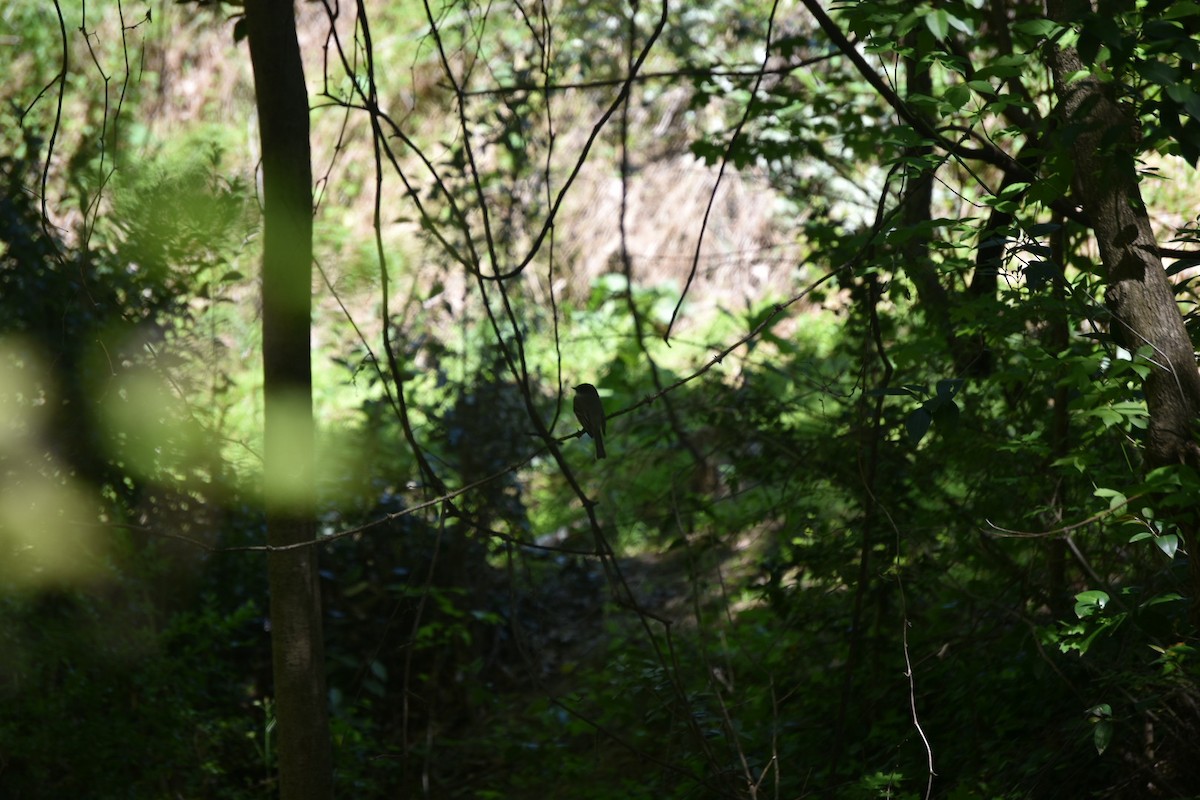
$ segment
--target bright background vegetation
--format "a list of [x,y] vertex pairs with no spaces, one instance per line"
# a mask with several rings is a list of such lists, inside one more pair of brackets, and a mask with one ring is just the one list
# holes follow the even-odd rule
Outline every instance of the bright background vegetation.
[[[326,653],[339,795],[367,798],[1115,797],[1200,795],[1200,691],[1186,600],[1187,547],[1156,508],[1194,503],[1195,480],[1184,470],[1142,471],[1146,352],[1128,352],[1107,337],[1103,277],[1086,230],[1048,210],[1069,189],[1070,157],[1051,139],[1033,185],[1002,188],[996,168],[947,159],[904,123],[817,30],[803,7],[727,1],[672,6],[625,104],[618,95],[661,10],[646,3],[450,4],[433,9],[445,61],[418,4],[369,2],[374,72],[349,5],[338,19],[342,63],[322,3],[297,8],[313,111],[318,281],[314,336]],[[10,64],[0,116],[0,706],[0,793],[7,797],[262,797],[274,793],[266,585],[263,544],[256,122],[246,48],[234,42],[232,5],[99,3],[62,8],[66,55],[55,5],[17,0],[0,10],[0,44]],[[1013,152],[1042,130],[1053,102],[1039,50],[1056,30],[1029,4],[854,2],[834,15],[875,68],[951,139],[986,139]],[[1200,10],[1194,3],[1112,3],[1078,20],[1078,46],[1119,86],[1144,125],[1138,164],[1160,243],[1193,244],[1200,103],[1192,86]],[[585,438],[560,443],[568,465],[594,506],[597,528],[530,423],[529,406],[561,437],[574,433],[570,386],[597,383],[610,415],[609,459],[595,463]],[[399,364],[413,436],[457,500],[452,519],[423,482],[401,428],[384,331]],[[997,235],[1008,243],[994,291],[973,291],[977,247]],[[371,125],[353,85],[377,98],[394,161],[376,171]],[[1189,326],[1195,303],[1189,260],[1168,261]],[[576,164],[583,163],[538,249],[525,259]],[[903,208],[935,166],[928,204],[915,218]],[[465,137],[447,67],[469,97]],[[1012,216],[1000,232],[982,233],[995,206]],[[470,270],[517,269],[511,279],[477,281]]]

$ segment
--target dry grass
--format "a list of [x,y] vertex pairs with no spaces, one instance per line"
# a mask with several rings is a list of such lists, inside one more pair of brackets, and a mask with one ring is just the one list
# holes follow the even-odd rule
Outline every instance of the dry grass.
[[[696,266],[677,334],[703,326],[719,308],[736,313],[760,300],[793,293],[802,255],[791,222],[777,214],[778,198],[759,176],[728,170],[717,189],[717,169],[697,162],[686,146],[711,119],[687,111],[687,86],[636,88],[630,108],[628,176],[622,179],[616,116],[596,142],[555,219],[553,233],[524,273],[519,289],[531,304],[582,304],[599,275],[625,271],[624,252],[636,285],[681,291]],[[234,43],[228,10],[215,13],[186,4],[162,3],[152,8],[152,20],[125,32],[125,50],[115,3],[89,7],[90,46],[77,32],[81,19],[67,19],[75,81],[68,94],[49,195],[52,218],[64,231],[80,231],[83,214],[66,183],[68,158],[101,129],[112,131],[116,88],[126,77],[125,54],[129,53],[129,90],[119,119],[124,136],[107,140],[106,165],[132,169],[213,144],[222,148],[225,175],[257,186],[258,142],[251,69],[245,43]],[[326,355],[348,353],[359,338],[345,323],[344,306],[377,353],[382,329],[380,268],[375,245],[375,167],[369,120],[363,112],[336,107],[321,92],[343,93],[349,83],[340,69],[323,3],[298,3],[298,26],[312,103],[313,166],[318,200],[316,254],[323,273],[313,281],[318,305],[314,343]],[[471,273],[448,259],[413,220],[418,215],[395,171],[385,165],[380,232],[390,277],[388,308],[435,338],[452,339],[457,328],[479,318],[479,290]],[[381,106],[440,170],[461,135],[453,93],[428,38],[399,28],[406,23],[394,5],[375,0],[366,4],[372,16]],[[562,188],[599,116],[615,95],[616,87],[553,93],[550,106],[527,136],[531,159],[543,172],[520,180],[501,180],[487,192],[493,222],[507,213],[513,223],[499,242],[502,269],[520,261],[545,218],[545,196]],[[237,374],[254,365],[257,319],[256,243],[251,242],[235,266],[248,278],[223,290],[237,310],[211,342],[187,345],[196,352],[208,352],[213,374]],[[471,65],[472,88],[487,89],[504,80],[483,58],[464,50],[449,53],[455,71]],[[435,183],[417,155],[390,137],[403,171],[422,195]],[[503,166],[503,152],[485,143],[491,132],[481,122],[472,139],[482,169]],[[476,245],[482,250],[481,213],[468,183],[454,191],[475,226]],[[350,48],[355,22],[348,4],[335,25],[344,45]],[[472,100],[471,115],[484,120],[494,97],[480,96]],[[121,180],[121,171],[96,180],[106,197]],[[496,51],[520,60],[520,43]],[[715,188],[717,193],[705,229],[702,223]]]
[[[626,203],[625,245],[638,284],[682,288],[692,267],[705,210],[716,183],[716,169],[697,162],[683,149],[694,131],[687,130],[678,111],[686,89],[675,89],[634,108],[631,140],[647,143],[669,140],[674,148],[650,154],[633,153],[631,178],[620,180],[617,148],[612,138],[595,147],[555,222],[555,290],[570,300],[582,300],[597,275],[622,270],[620,216],[622,194]],[[219,24],[208,14],[191,15],[184,6],[166,6],[155,22],[170,33],[146,49],[146,65],[158,75],[158,89],[142,111],[156,138],[180,137],[199,125],[228,124],[245,149],[231,158],[231,169],[249,176],[258,160],[251,77],[244,46],[233,45],[230,24]],[[374,171],[369,126],[364,114],[326,106],[313,113],[314,172],[319,181],[319,230],[324,231],[318,257],[344,302],[369,318],[378,302],[378,281],[368,277],[374,270],[373,193]],[[786,293],[793,284],[798,257],[794,236],[774,212],[777,197],[758,178],[729,171],[716,195],[689,298],[698,307],[738,307],[768,295]],[[435,163],[446,156],[443,144],[459,138],[452,94],[430,51],[399,31],[374,31],[378,51],[392,53],[400,63],[380,64],[382,104]],[[400,182],[389,170],[382,192],[383,235],[396,291],[426,298],[432,285],[444,286],[452,314],[460,311],[471,288],[459,266],[447,267],[412,224],[393,220],[416,216]],[[555,95],[551,186],[560,186],[610,91]],[[299,4],[301,41],[313,103],[319,106],[329,23],[319,3]],[[527,290],[540,300],[546,298],[547,259],[542,255],[528,272]],[[413,153],[401,153],[404,171],[426,188],[432,183]],[[540,186],[499,187],[513,194],[545,192]],[[529,230],[510,232],[516,253],[529,237]],[[347,43],[353,21],[344,15],[336,27]],[[387,5],[373,2],[368,8],[379,17]],[[471,195],[463,193],[458,202],[470,207]],[[530,227],[541,225],[545,216],[527,220]],[[331,67],[330,85],[342,84]],[[536,163],[546,158],[542,149],[532,155]],[[497,154],[481,148],[483,162]]]

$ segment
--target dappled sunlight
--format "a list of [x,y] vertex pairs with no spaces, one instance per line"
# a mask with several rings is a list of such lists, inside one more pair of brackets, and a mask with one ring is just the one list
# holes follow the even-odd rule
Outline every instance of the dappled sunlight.
[[219,443],[206,434],[201,424],[193,415],[194,410],[162,374],[148,367],[136,367],[123,372],[107,384],[101,404],[102,416],[114,454],[126,460],[128,467],[142,476],[159,481],[183,481],[196,469],[207,467],[219,456]]
[[312,420],[309,397],[294,393],[267,399],[269,403],[278,404],[271,422],[278,428],[266,431],[268,458],[276,458],[283,467],[266,471],[264,475],[264,492],[267,509],[284,509],[298,513],[310,513],[315,507],[313,466],[309,454],[312,444]]
[[25,588],[59,587],[86,583],[104,571],[97,555],[104,544],[96,517],[97,507],[96,498],[75,481],[60,476],[56,477],[39,474],[34,464],[26,464],[27,469],[19,476],[6,476],[5,485],[0,490],[0,547],[11,555],[0,561],[0,579]]
[[51,405],[56,402],[44,368],[31,343],[18,337],[0,338],[0,464],[4,464],[0,480],[0,581],[19,588],[32,589],[67,586],[88,582],[100,572],[103,541],[99,534],[97,497],[69,473],[50,448],[44,435]]

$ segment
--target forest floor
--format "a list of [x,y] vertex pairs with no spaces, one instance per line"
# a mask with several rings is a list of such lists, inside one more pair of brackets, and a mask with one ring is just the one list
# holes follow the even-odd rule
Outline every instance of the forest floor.
[[701,619],[707,629],[757,602],[743,591],[759,560],[756,543],[749,540],[732,545],[680,546],[659,552],[648,550],[615,558],[615,568],[595,558],[567,555],[542,560],[530,574],[531,593],[518,600],[519,624],[514,627],[523,664],[509,664],[514,673],[535,668],[534,683],[546,680],[562,689],[571,686],[570,676],[580,668],[610,659],[621,641],[647,640],[648,633],[676,635],[696,630]]

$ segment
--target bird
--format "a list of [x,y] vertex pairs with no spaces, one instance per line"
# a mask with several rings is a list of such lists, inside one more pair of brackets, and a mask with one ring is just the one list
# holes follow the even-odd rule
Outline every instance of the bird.
[[584,383],[573,387],[576,393],[573,403],[573,410],[584,431],[590,435],[594,442],[597,460],[605,458],[604,437],[606,429],[606,418],[603,406],[596,387],[588,383]]

